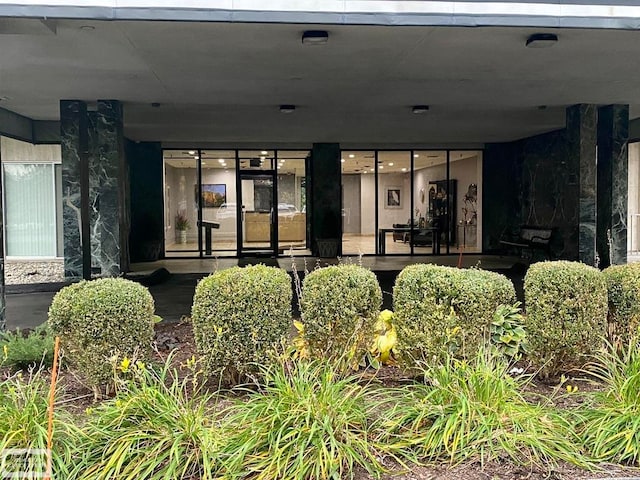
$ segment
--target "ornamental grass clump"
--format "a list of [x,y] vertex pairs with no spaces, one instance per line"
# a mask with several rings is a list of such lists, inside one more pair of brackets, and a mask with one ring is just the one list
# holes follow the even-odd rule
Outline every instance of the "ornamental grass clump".
[[[25,373],[21,372],[0,381],[0,452],[4,454],[0,471],[4,474],[15,474],[15,476],[3,478],[41,478],[46,471],[47,459],[45,452],[47,448],[49,384],[40,371],[33,370]],[[51,454],[53,478],[68,479],[73,457],[71,450],[76,429],[71,422],[71,417],[64,408],[58,405],[55,410],[54,423],[54,441]],[[17,455],[10,453],[12,449],[35,449],[31,454]],[[20,476],[16,472],[28,472],[34,476]],[[57,399],[60,392],[56,392]]]
[[600,348],[606,333],[607,308],[607,289],[604,277],[599,270],[578,262],[556,261],[552,262],[542,262],[531,265],[525,277],[524,284],[526,312],[525,323],[529,341],[528,358],[539,371],[541,378],[555,377],[571,369],[583,367],[589,355],[596,353]]
[[0,332],[0,362],[14,369],[21,369],[26,370],[33,367],[51,367],[53,362],[54,339],[48,326],[45,324],[31,331],[25,335],[23,331],[18,330],[11,332]]
[[54,335],[60,336],[65,359],[83,375],[91,386],[97,387],[110,384],[113,378],[112,359],[125,357],[143,359],[150,353],[154,332],[153,326],[157,318],[154,314],[154,301],[147,288],[137,283],[120,278],[106,278],[92,281],[84,281],[65,287],[56,294],[49,309],[49,324]]
[[196,288],[192,310],[192,318],[195,341],[198,351],[204,362],[205,371],[208,376],[217,378],[226,384],[234,384],[244,381],[249,377],[260,377],[259,365],[268,365],[277,359],[280,350],[286,341],[292,324],[291,317],[292,287],[289,275],[279,268],[257,265],[242,268],[236,267],[219,271],[201,280]]
[[635,338],[622,348],[610,344],[595,356],[594,362],[589,365],[588,371],[604,384],[605,389],[594,394],[593,403],[582,411],[583,420],[578,428],[586,450],[599,462],[613,462],[640,466],[640,349]]
[[607,285],[609,306],[608,325],[608,337],[610,342],[624,347],[632,337],[640,335],[640,263],[611,266],[603,271]]
[[444,461],[458,463],[468,459],[478,459],[481,463],[507,457],[517,464],[544,466],[562,460],[581,465],[587,463],[576,447],[579,443],[571,422],[546,405],[547,399],[540,399],[535,403],[526,402],[522,394],[530,380],[527,376],[511,377],[502,356],[492,347],[481,347],[476,357],[468,361],[456,359],[450,356],[441,364],[421,366],[421,373],[424,377],[424,384],[411,385],[388,393],[394,406],[386,416],[387,420],[382,438],[392,445],[404,445],[405,450],[413,452],[418,458],[431,462]]
[[301,315],[304,328],[304,336],[308,346],[309,355],[313,358],[324,358],[334,361],[343,361],[353,367],[357,366],[368,351],[382,303],[382,292],[374,272],[358,265],[344,264],[317,269],[307,275],[303,283],[301,305]]
[[215,425],[214,398],[199,389],[192,375],[180,380],[177,370],[170,368],[171,355],[164,365],[156,370],[138,361],[121,369],[130,380],[118,382],[118,392],[115,397],[87,410],[87,417],[75,444],[74,468],[64,480],[141,480],[211,480],[218,477],[220,466],[217,443],[222,436]]
[[515,290],[511,281],[504,276],[496,273],[477,269],[462,269],[426,264],[415,264],[402,269],[396,280],[393,293],[394,311],[394,322],[397,329],[398,342],[396,350],[404,366],[414,366],[421,361],[440,361],[451,355],[461,357],[474,356],[480,344],[489,338],[491,325],[496,308],[503,304],[513,304],[515,300]]
[[228,432],[223,448],[230,478],[251,478],[255,480],[320,480],[353,478],[358,466],[377,479],[383,470],[379,455],[369,437],[370,420],[381,407],[371,400],[372,394],[370,387],[358,384],[355,378],[344,377],[327,361],[301,361],[295,363],[275,366],[267,371],[264,391],[253,392],[222,413],[225,419],[222,427]]

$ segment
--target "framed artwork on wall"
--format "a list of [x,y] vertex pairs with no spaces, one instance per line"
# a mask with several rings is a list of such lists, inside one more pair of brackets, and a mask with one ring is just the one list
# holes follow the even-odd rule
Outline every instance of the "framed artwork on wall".
[[396,186],[385,187],[384,208],[393,209],[398,209],[402,208],[402,191],[400,186]]
[[[202,195],[201,204],[202,208],[215,208],[219,207],[226,202],[226,184],[202,184]],[[198,195],[198,185],[194,185],[195,198],[197,203]]]

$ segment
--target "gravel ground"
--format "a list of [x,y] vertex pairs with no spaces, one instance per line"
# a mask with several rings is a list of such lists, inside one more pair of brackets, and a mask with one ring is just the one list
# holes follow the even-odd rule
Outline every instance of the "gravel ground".
[[5,264],[5,283],[9,285],[26,284],[43,283],[60,282],[64,281],[63,260],[33,261],[25,261],[7,260]]

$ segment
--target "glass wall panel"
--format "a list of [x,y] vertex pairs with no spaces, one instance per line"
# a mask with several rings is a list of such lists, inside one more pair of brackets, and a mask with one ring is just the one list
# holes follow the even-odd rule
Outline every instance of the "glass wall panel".
[[342,246],[343,255],[374,254],[376,250],[375,237],[375,175],[374,171],[375,155],[374,151],[342,151],[342,225],[343,229]]
[[414,209],[413,216],[414,223],[419,229],[412,234],[413,254],[435,254],[446,253],[446,188],[446,173],[447,151],[414,151],[413,156],[414,169],[413,174]]
[[198,150],[164,150],[164,189],[165,211],[165,248],[168,256],[193,256],[199,253],[197,220],[198,222],[198,210],[197,206],[198,196],[198,168],[199,154]]
[[481,151],[450,151],[449,155],[450,167],[450,179],[457,185],[454,202],[455,207],[452,211],[455,228],[455,235],[451,243],[451,251],[480,252],[482,235],[481,228],[482,221],[481,212],[481,197],[482,162]]
[[4,165],[5,227],[7,256],[22,256],[35,257],[40,256],[55,257],[57,252],[56,243],[56,212],[54,170],[54,164],[34,164],[8,163]]
[[377,156],[378,168],[377,184],[378,192],[378,237],[380,254],[411,254],[410,246],[412,221],[411,190],[411,151],[379,151]]
[[237,205],[236,182],[236,159],[235,150],[202,150],[201,155],[201,189],[202,225],[201,230],[203,256],[235,256],[237,252]]
[[241,150],[239,152],[240,170],[275,170],[275,150]]
[[277,151],[277,186],[278,208],[278,242],[279,248],[286,255],[309,255],[311,251],[307,250],[306,205],[306,191],[305,160],[309,153],[308,151]]

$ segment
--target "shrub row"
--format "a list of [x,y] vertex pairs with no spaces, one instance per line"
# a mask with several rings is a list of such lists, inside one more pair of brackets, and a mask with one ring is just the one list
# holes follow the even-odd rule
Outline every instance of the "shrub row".
[[[610,333],[617,341],[627,341],[631,331],[637,331],[640,317],[640,265],[610,267],[604,273],[580,263],[559,261],[538,263],[531,266],[525,278],[526,317],[524,321],[528,339],[528,358],[544,377],[579,366],[601,346],[608,322]],[[475,356],[482,341],[498,337],[512,352],[520,348],[506,329],[513,322],[495,321],[515,299],[514,285],[503,275],[481,270],[418,264],[407,267],[398,276],[393,293],[398,343],[393,350],[405,366],[414,367],[420,362],[441,362],[451,355],[461,359]],[[284,270],[259,265],[243,268],[237,267],[217,272],[200,281],[195,292],[192,314],[195,341],[207,374],[229,383],[236,383],[260,374],[259,366],[270,365],[284,352],[291,333],[291,280]],[[153,336],[153,299],[146,288],[124,279],[104,279],[67,286],[54,297],[49,313],[49,323],[54,333],[61,336],[68,360],[85,375],[93,386],[107,384],[113,375],[114,360],[143,358],[148,354]],[[375,274],[357,265],[339,265],[315,270],[307,275],[303,283],[301,305],[303,340],[306,354],[311,357],[345,361],[356,367],[370,347],[375,323],[381,309],[382,293]],[[514,331],[523,334],[516,321]]]

